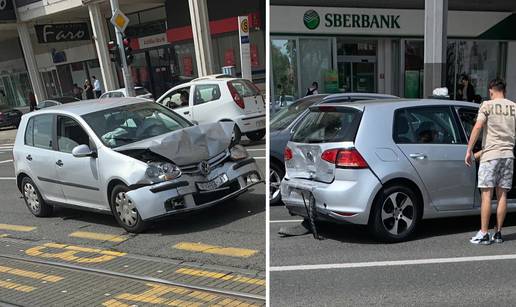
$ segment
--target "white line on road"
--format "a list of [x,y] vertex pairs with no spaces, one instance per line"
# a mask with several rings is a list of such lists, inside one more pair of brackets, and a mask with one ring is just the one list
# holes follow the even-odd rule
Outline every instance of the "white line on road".
[[281,266],[274,266],[270,267],[270,272],[291,271],[315,270],[334,269],[363,268],[370,267],[378,267],[399,266],[410,265],[433,264],[459,263],[464,262],[494,261],[503,260],[512,260],[516,259],[516,254],[507,254],[505,255],[477,256],[467,257],[436,258],[411,260],[385,261],[365,262],[330,264],[303,265]]
[[245,149],[248,151],[264,151],[267,149],[263,148],[254,148],[250,149]]
[[268,222],[272,223],[288,223],[301,222],[304,220],[272,220]]
[[253,157],[253,158],[259,160],[263,160],[267,158],[265,157]]
[[13,162],[12,158],[11,160],[0,161],[0,164],[4,163]]
[[16,180],[16,177],[0,177],[0,180]]

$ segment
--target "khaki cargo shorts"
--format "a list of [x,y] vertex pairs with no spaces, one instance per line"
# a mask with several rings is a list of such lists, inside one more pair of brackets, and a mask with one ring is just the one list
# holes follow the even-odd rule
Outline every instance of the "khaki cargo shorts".
[[491,188],[500,187],[509,190],[512,188],[513,169],[513,158],[502,158],[481,162],[480,163],[478,173],[478,188]]

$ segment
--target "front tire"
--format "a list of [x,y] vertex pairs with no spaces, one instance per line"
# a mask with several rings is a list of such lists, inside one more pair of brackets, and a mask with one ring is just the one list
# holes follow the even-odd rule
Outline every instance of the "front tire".
[[266,130],[264,129],[262,130],[260,130],[252,132],[246,133],[247,138],[248,138],[252,141],[260,141],[265,136],[266,132]]
[[138,233],[142,232],[146,229],[147,225],[141,218],[135,206],[126,194],[129,190],[129,188],[123,184],[119,184],[114,187],[111,193],[110,202],[111,210],[115,218],[119,225],[123,227],[127,231],[133,233]]
[[371,215],[369,223],[369,228],[372,234],[378,239],[385,242],[398,242],[405,241],[413,235],[420,220],[422,207],[423,207],[413,190],[403,185],[393,185],[380,191],[373,204]]
[[34,183],[31,178],[25,176],[22,180],[22,193],[26,204],[29,210],[34,216],[39,217],[47,217],[52,215],[53,210],[53,206],[47,204],[42,197],[39,191]]
[[281,203],[281,199],[280,184],[285,174],[285,171],[276,163],[271,161],[270,166],[269,177],[271,178],[269,179],[270,185],[270,193],[269,197],[270,201],[270,205],[280,205]]

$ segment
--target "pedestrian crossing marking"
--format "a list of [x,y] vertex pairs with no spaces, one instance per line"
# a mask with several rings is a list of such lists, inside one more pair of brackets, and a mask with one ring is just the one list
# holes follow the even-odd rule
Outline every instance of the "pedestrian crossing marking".
[[181,268],[177,270],[174,273],[200,277],[205,277],[224,280],[225,281],[233,281],[257,285],[265,285],[265,279],[260,279],[252,278],[224,273],[214,272],[194,269],[186,268]]
[[71,237],[96,240],[101,241],[107,241],[119,243],[124,241],[128,239],[128,237],[126,236],[110,234],[91,232],[78,231],[70,234],[68,235]]
[[19,232],[28,232],[32,231],[36,229],[36,227],[19,225],[5,224],[1,224],[0,222],[0,230],[21,231]]
[[212,254],[227,256],[236,257],[240,257],[247,258],[256,254],[258,250],[247,249],[241,248],[227,247],[223,247],[211,245],[200,243],[184,242],[180,242],[174,246],[174,248],[182,250]]
[[[97,263],[106,262],[125,255],[126,253],[112,251],[85,247],[53,243],[47,243],[40,246],[37,246],[26,250],[25,253],[30,256],[46,258],[54,258],[72,262],[83,263]],[[76,255],[81,252],[95,254],[95,255],[88,257],[80,257]],[[49,248],[59,249],[62,251],[56,252],[44,252],[42,251]]]
[[51,282],[57,282],[63,279],[65,278],[59,276],[53,275],[49,275],[41,273],[23,270],[4,266],[0,266],[0,273],[4,273],[17,276],[24,277]]
[[37,288],[20,284],[12,282],[4,281],[0,281],[0,286],[1,288],[10,289],[26,293],[29,292],[36,290]]

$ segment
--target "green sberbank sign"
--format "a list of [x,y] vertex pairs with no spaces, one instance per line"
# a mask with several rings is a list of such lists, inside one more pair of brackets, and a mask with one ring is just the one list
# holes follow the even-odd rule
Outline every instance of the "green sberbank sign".
[[[326,13],[324,16],[323,26],[327,28],[363,28],[386,29],[400,29],[400,15],[382,14],[350,14]],[[309,10],[304,13],[303,21],[306,27],[311,30],[315,30],[320,25],[321,21],[319,14],[313,10]]]

